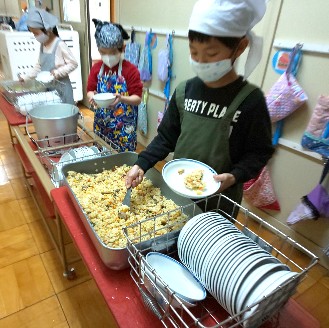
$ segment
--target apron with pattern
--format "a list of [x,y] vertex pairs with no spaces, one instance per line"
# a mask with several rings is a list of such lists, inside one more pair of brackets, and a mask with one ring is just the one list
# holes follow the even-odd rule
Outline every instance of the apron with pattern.
[[[94,130],[98,135],[99,133],[107,138],[117,146],[121,152],[128,151],[135,151],[137,144],[137,131],[136,133],[137,126],[138,106],[128,105],[123,103],[119,103],[113,108],[98,108],[95,110],[94,121]],[[125,78],[121,75],[122,67],[122,61],[119,62],[118,74],[103,74],[104,70],[104,64],[102,65],[98,75],[97,93],[103,93],[107,92],[114,93],[118,93],[124,96],[129,96],[127,85]]]
[[[56,68],[55,65],[55,55],[58,44],[61,40],[59,38],[56,42],[56,43],[52,52],[48,54],[43,52],[43,47],[41,44],[39,59],[40,61],[41,71],[49,71],[49,72]],[[75,102],[73,96],[73,91],[72,87],[71,82],[68,76],[65,77],[57,79],[63,84],[63,88],[62,86],[59,91],[63,103],[74,104],[75,104]]]

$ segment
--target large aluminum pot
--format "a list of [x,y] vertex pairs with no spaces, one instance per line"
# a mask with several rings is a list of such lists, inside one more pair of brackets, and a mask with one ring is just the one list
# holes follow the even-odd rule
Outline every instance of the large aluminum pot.
[[79,113],[79,108],[71,104],[60,103],[58,104],[48,104],[37,106],[30,110],[28,114],[31,118],[37,135],[38,139],[42,141],[46,140],[47,142],[46,146],[58,146],[58,144],[65,144],[74,142],[75,134],[77,133],[77,129]]

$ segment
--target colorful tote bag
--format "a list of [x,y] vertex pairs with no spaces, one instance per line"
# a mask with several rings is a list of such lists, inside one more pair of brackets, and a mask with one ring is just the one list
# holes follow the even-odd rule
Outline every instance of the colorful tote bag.
[[253,206],[259,208],[280,211],[280,206],[275,193],[268,168],[265,166],[257,177],[246,182],[243,186],[243,196],[246,201]]
[[292,113],[296,110],[308,100],[307,95],[299,84],[296,78],[293,76],[292,71],[294,60],[298,53],[301,49],[302,45],[298,44],[294,48],[291,53],[289,64],[286,71],[282,74],[278,80],[272,87],[266,97],[266,101],[270,116],[272,122],[276,122],[283,119]]
[[316,152],[320,154],[325,158],[329,158],[329,96],[321,95],[318,99],[317,103],[313,111],[311,118],[305,131],[302,137],[301,144],[306,149]]

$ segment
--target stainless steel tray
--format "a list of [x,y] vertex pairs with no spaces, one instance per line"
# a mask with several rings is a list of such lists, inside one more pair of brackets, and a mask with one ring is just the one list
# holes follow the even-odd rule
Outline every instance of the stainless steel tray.
[[[67,164],[63,166],[62,171],[64,178],[64,183],[67,187],[72,200],[89,235],[99,255],[106,266],[115,270],[121,270],[129,267],[128,258],[128,253],[127,248],[111,248],[104,244],[95,231],[81,205],[76,197],[67,180],[68,172],[73,171],[81,173],[93,174],[114,168],[116,166],[121,166],[125,164],[132,165],[137,161],[138,154],[133,152],[125,152],[123,153],[115,154],[94,159],[86,160],[80,162]],[[169,188],[164,181],[160,172],[153,168],[146,173],[145,177],[151,180],[154,186],[159,187],[163,196],[174,201],[179,206],[191,205],[193,202],[189,199],[178,195]],[[162,243],[164,247],[168,247],[166,242],[169,237],[165,235],[157,238],[154,244],[158,252],[161,248]],[[189,216],[189,211],[183,212]],[[195,209],[190,214],[195,211]]]

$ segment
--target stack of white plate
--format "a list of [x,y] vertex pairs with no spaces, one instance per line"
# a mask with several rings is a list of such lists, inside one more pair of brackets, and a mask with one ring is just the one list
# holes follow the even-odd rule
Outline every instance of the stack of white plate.
[[[216,300],[232,315],[237,314],[248,307],[257,302],[283,284],[297,275],[297,273],[291,272],[289,268],[272,255],[266,251],[235,227],[232,223],[218,213],[212,212],[207,212],[198,215],[189,220],[180,232],[177,244],[179,258],[185,265],[199,280]],[[255,312],[257,307],[253,306],[250,311],[245,312],[241,319],[246,320]],[[280,297],[288,299],[291,295],[292,289],[289,294],[283,292]],[[245,326],[248,326],[248,321],[245,321]]]

